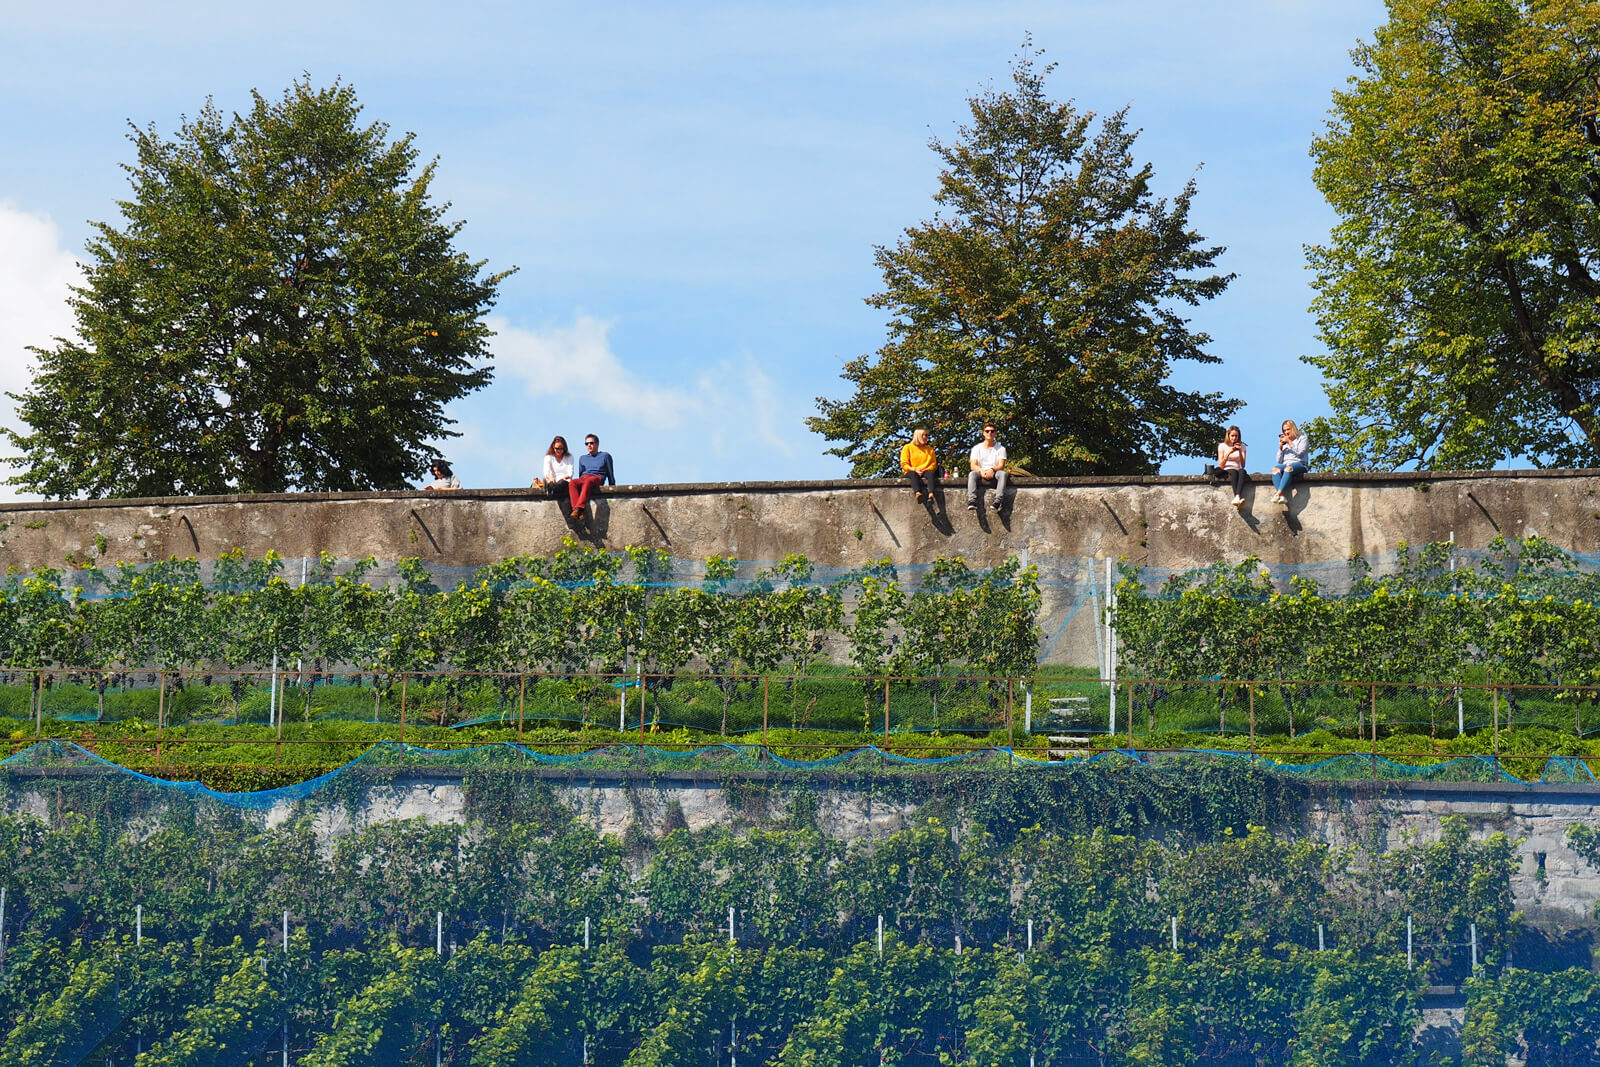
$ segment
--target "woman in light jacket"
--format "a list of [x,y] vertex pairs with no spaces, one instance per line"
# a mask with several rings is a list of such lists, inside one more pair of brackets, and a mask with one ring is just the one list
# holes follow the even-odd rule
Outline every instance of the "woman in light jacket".
[[1307,436],[1301,432],[1293,420],[1286,420],[1282,423],[1275,464],[1272,470],[1272,478],[1275,489],[1272,503],[1285,503],[1285,496],[1295,476],[1306,472],[1309,467],[1309,441]]

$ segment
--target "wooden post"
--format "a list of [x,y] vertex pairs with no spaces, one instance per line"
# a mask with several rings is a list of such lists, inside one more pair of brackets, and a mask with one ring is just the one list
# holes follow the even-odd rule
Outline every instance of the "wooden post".
[[406,718],[407,702],[407,690],[408,674],[402,673],[402,684],[400,714],[399,723],[399,744],[404,745],[404,735]]
[[1015,743],[1014,718],[1014,679],[1008,678],[1008,693],[1007,710],[1009,746],[1014,749]]
[[517,732],[519,746],[523,742],[524,720],[524,713],[526,682],[526,674],[522,672],[519,676],[519,688]]
[[890,721],[890,680],[887,676],[884,681],[884,746],[886,750],[889,743]]
[[[158,674],[158,727],[157,766],[163,766],[164,705],[165,672],[161,670]],[[40,692],[40,720],[42,724],[42,686]]]
[[1498,687],[1491,687],[1492,701],[1492,740],[1494,761],[1496,770],[1498,773]]
[[1249,719],[1249,729],[1250,735],[1249,740],[1251,761],[1253,764],[1255,743],[1256,723],[1254,705],[1254,682],[1249,682],[1247,688],[1247,692]]
[[282,705],[280,704],[277,709],[276,719],[275,764],[281,764],[281,746],[283,730],[283,725],[285,717]]
[[1371,751],[1371,758],[1372,778],[1378,778],[1376,765],[1377,753],[1376,701],[1376,682],[1370,684]]
[[[763,709],[762,742],[763,750],[767,748],[767,740],[769,716],[769,691],[770,675],[763,675]],[[765,754],[764,750],[763,759]]]

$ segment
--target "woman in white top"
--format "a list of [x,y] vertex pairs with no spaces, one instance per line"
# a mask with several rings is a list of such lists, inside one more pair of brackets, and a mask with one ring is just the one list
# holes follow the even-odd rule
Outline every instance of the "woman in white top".
[[423,488],[427,490],[457,490],[461,488],[461,484],[458,478],[454,476],[451,467],[446,461],[441,459],[433,461],[430,468],[435,480]]
[[544,458],[541,479],[545,491],[552,496],[567,497],[568,483],[575,474],[575,461],[569,452],[564,437],[557,435],[553,440]]
[[1244,501],[1244,487],[1248,482],[1248,475],[1245,470],[1246,450],[1239,427],[1231,424],[1226,430],[1224,439],[1217,447],[1217,461],[1219,468],[1225,471],[1233,489],[1232,505],[1236,508],[1242,508]]

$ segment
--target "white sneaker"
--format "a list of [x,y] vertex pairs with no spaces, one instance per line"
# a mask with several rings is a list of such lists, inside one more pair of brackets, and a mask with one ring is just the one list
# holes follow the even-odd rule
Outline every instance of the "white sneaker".
[[1232,501],[1233,506],[1237,509],[1242,507],[1245,501],[1243,497],[1236,495]]

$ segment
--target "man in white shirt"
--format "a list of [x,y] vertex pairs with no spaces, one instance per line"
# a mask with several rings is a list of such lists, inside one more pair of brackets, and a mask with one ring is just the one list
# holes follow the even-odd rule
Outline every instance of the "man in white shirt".
[[972,447],[970,454],[970,469],[967,484],[967,507],[974,512],[978,509],[980,486],[993,487],[990,505],[995,512],[1001,511],[1007,490],[1006,448],[996,442],[997,431],[993,422],[986,422],[983,427],[981,441]]

